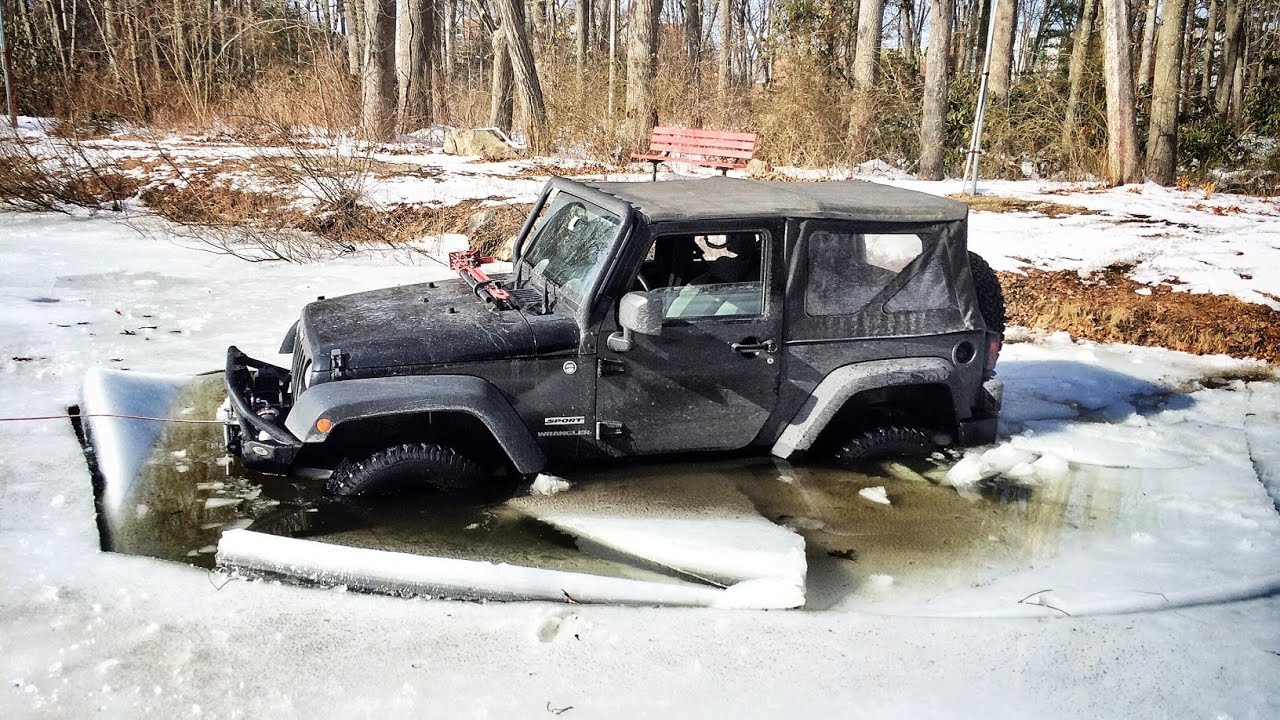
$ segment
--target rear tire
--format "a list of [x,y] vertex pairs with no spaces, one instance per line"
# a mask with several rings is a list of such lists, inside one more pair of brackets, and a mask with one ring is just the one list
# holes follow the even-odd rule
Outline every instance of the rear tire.
[[997,275],[983,257],[970,251],[968,255],[979,309],[988,330],[1003,335],[1006,327],[1006,313],[1004,297]]
[[847,466],[867,461],[897,456],[924,457],[938,449],[929,432],[919,428],[903,426],[884,426],[859,433],[840,445],[835,452],[835,459],[838,464]]
[[338,496],[357,496],[372,491],[431,488],[447,492],[457,492],[474,489],[482,482],[484,475],[478,465],[449,446],[423,443],[411,443],[385,448],[363,458],[343,460],[328,479],[326,487],[330,494]]

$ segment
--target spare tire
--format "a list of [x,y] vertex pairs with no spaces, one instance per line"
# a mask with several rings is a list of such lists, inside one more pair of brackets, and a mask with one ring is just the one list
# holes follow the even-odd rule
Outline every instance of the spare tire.
[[332,473],[326,485],[328,493],[339,496],[362,495],[369,491],[384,492],[404,489],[430,488],[448,492],[471,490],[483,481],[483,473],[477,464],[448,446],[423,443],[412,443],[385,448],[362,458],[344,460]]
[[1004,297],[997,275],[983,257],[970,251],[968,255],[979,309],[988,330],[1003,335],[1006,327],[1006,317]]

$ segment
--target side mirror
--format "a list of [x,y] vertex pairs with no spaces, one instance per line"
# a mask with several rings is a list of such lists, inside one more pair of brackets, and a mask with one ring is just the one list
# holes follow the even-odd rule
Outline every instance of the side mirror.
[[630,292],[623,297],[619,306],[619,321],[623,328],[622,332],[616,332],[608,337],[607,344],[610,349],[616,352],[626,352],[631,349],[633,341],[633,333],[655,336],[661,335],[663,316],[663,304],[661,298],[640,292]]

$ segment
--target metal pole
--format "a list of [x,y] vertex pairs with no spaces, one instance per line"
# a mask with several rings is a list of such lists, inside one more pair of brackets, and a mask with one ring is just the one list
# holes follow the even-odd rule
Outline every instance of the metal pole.
[[15,90],[11,75],[12,57],[11,48],[7,40],[7,33],[5,19],[4,0],[0,0],[0,67],[0,72],[3,76],[6,110],[10,120],[11,127],[16,131],[17,126]]
[[971,137],[971,141],[965,166],[964,181],[971,184],[970,194],[976,195],[979,172],[979,162],[981,151],[981,138],[985,116],[985,108],[987,88],[991,65],[991,53],[996,28],[997,6],[1002,2],[1009,2],[1013,0],[992,0],[983,69]]

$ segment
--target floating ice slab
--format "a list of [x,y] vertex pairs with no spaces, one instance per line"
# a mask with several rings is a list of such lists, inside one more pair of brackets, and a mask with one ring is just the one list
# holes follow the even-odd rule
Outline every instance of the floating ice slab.
[[755,580],[770,580],[789,585],[803,596],[807,569],[803,537],[762,517],[748,498],[733,485],[732,478],[716,472],[714,464],[708,464],[705,472],[670,477],[656,467],[644,472],[657,472],[653,477],[627,477],[624,481],[591,483],[551,497],[529,497],[512,501],[516,507],[583,540],[624,556],[723,585]]
[[103,481],[103,508],[111,513],[118,512],[131,493],[132,484],[165,426],[164,422],[102,415],[127,415],[164,418],[170,416],[172,407],[182,388],[193,379],[189,376],[164,375],[91,368],[86,374],[82,395],[81,413],[86,416],[86,429],[94,447],[97,465]]
[[327,586],[339,586],[379,593],[476,599],[565,601],[643,605],[699,606],[750,609],[772,609],[796,607],[803,603],[803,594],[786,584],[765,579],[741,583],[724,589],[682,582],[661,583],[479,561],[424,556],[352,547],[265,534],[246,530],[230,530],[223,534],[216,553],[219,566],[261,573],[269,573]]

